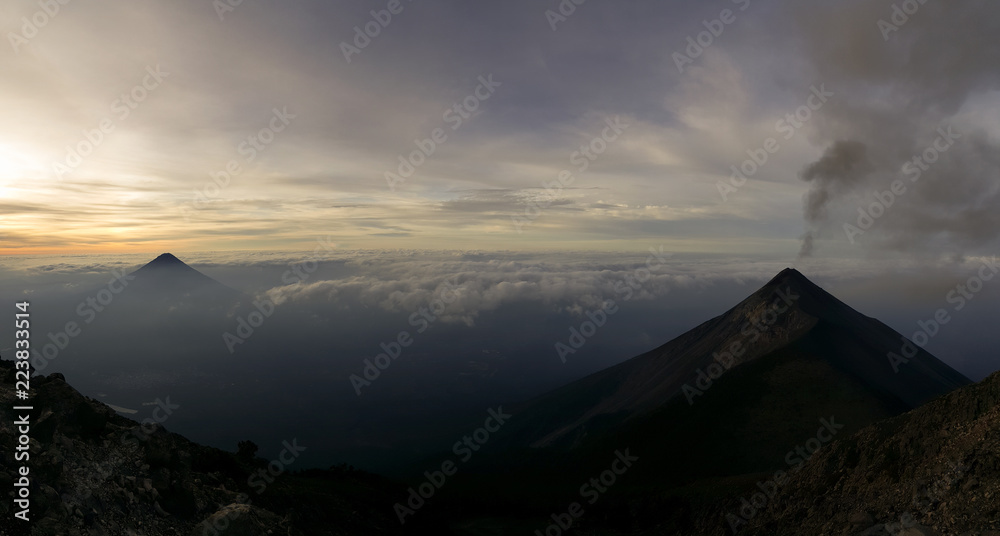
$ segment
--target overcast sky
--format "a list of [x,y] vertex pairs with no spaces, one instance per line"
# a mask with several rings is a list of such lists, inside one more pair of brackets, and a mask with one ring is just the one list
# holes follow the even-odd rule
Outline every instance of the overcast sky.
[[[5,43],[0,48],[0,253],[81,253],[312,249],[318,237],[331,236],[341,248],[442,248],[502,250],[645,250],[651,242],[677,252],[865,257],[882,253],[938,257],[995,254],[1000,230],[1000,120],[999,63],[1000,7],[990,0],[907,2],[878,1],[718,0],[710,2],[589,0],[579,6],[554,0],[489,2],[429,1],[242,1],[173,1],[69,2],[51,16],[34,2],[6,2],[0,8]],[[901,180],[891,202],[871,222],[858,222],[858,207],[871,207],[874,192],[890,191]],[[742,167],[746,176],[733,178],[732,166]]]

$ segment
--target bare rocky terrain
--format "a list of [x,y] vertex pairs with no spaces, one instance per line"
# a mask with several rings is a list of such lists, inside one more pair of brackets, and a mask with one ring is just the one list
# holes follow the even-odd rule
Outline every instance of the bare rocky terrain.
[[792,475],[776,497],[738,533],[749,535],[798,535],[803,534],[869,536],[901,535],[906,536],[1000,536],[1000,372],[978,384],[957,390],[908,413],[872,425],[819,451],[797,474]]
[[[32,378],[33,407],[30,436],[31,504],[28,523],[14,519],[12,499],[0,501],[0,535],[133,536],[212,536],[396,534],[403,530],[389,506],[406,492],[383,478],[344,467],[321,470],[295,471],[294,462],[273,478],[267,475],[269,461],[198,445],[151,422],[143,424],[124,418],[104,404],[81,395],[59,374]],[[12,402],[0,406],[0,442],[6,451],[0,462],[0,487],[12,497],[17,470],[23,462],[13,460],[13,446],[18,438]],[[14,401],[14,369],[11,361],[0,361],[0,400]]]

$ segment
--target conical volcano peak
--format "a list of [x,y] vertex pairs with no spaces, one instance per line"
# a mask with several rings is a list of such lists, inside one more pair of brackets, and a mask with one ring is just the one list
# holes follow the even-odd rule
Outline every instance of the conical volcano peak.
[[806,298],[804,301],[818,304],[825,307],[837,304],[837,306],[844,305],[839,300],[828,293],[803,274],[794,268],[789,267],[784,269],[775,276],[758,291],[758,296],[770,295],[777,291],[782,290],[787,293],[792,291],[801,293]]
[[170,253],[163,253],[139,269],[145,271],[164,269],[176,270],[181,269],[193,270],[185,263],[172,254]]
[[196,277],[208,279],[208,278],[173,255],[169,253],[163,253],[134,272],[134,274],[146,277],[162,278],[167,277]]
[[170,253],[163,253],[131,274],[138,279],[131,286],[147,288],[149,292],[168,292],[178,296],[191,292],[214,292],[228,295],[227,300],[240,293],[222,284],[185,263]]
[[774,284],[803,283],[813,284],[809,279],[795,268],[788,267],[777,274],[768,285]]
[[[890,415],[909,410],[934,397],[969,383],[968,379],[922,349],[916,349],[906,366],[895,370],[885,356],[900,351],[900,342],[907,340],[886,325],[855,310],[793,268],[786,268],[748,297],[724,313],[697,326],[657,348],[575,382],[525,404],[518,414],[529,415],[519,422],[522,444],[533,447],[574,446],[590,440],[596,430],[610,438],[615,426],[625,428],[630,420],[641,431],[627,437],[672,437],[672,433],[662,434],[657,415],[673,415],[679,430],[703,419],[689,416],[688,406],[697,404],[711,387],[713,403],[704,420],[733,417],[734,426],[743,426],[745,407],[761,404],[751,415],[778,411],[777,406],[789,407],[795,415],[813,413],[800,409],[832,400],[868,415]],[[776,431],[772,424],[799,417],[768,418],[760,437]],[[725,372],[738,367],[742,373]],[[677,451],[686,453],[686,444]]]
[[180,264],[184,264],[183,262],[171,253],[163,253],[148,264],[161,265]]

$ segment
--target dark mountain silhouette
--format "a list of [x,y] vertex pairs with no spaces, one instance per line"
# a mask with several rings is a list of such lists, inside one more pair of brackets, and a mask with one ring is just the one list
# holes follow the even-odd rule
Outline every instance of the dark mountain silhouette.
[[[637,470],[600,501],[601,516],[631,524],[651,523],[666,534],[714,526],[715,505],[750,488],[763,476],[789,467],[788,451],[817,436],[817,428],[831,422],[839,438],[877,421],[895,416],[971,382],[927,352],[917,349],[911,360],[894,368],[887,355],[899,352],[906,339],[883,323],[858,313],[792,269],[787,269],[732,309],[651,351],[518,406],[511,421],[490,446],[493,451],[472,464],[459,484],[447,490],[463,511],[489,513],[495,504],[545,517],[533,504],[559,504],[561,494],[606,468],[608,454],[626,448],[642,459]],[[485,486],[495,491],[488,504],[481,503],[474,489]]]
[[[402,485],[345,468],[282,475],[258,494],[253,476],[271,468],[266,461],[199,446],[158,426],[140,426],[75,391],[60,374],[34,378],[33,455],[35,534],[122,534],[141,526],[142,534],[204,534],[204,521],[232,525],[221,534],[494,534],[577,531],[581,534],[731,534],[733,515],[740,516],[739,534],[931,535],[934,529],[965,536],[994,536],[997,529],[1000,378],[995,375],[976,386],[928,353],[914,350],[909,362],[892,364],[887,356],[908,342],[890,328],[851,309],[794,270],[784,271],[736,307],[650,352],[521,405],[505,425],[403,525],[398,524],[393,505],[406,499],[450,454],[419,465],[417,480]],[[234,292],[167,254],[134,272],[132,295],[112,305],[164,294],[205,301]],[[215,411],[214,425],[222,427],[253,398],[252,390],[217,392],[202,385],[186,391],[175,387],[169,392],[187,411]],[[160,327],[145,334],[166,348],[166,369],[175,368],[189,346],[202,343]],[[16,444],[15,416],[8,405],[0,413],[0,441]],[[240,367],[226,366],[217,373],[229,383],[239,376],[267,377],[240,360]],[[13,399],[14,365],[0,362],[0,397]],[[17,470],[9,458],[0,461],[0,479],[11,486]],[[746,511],[746,497],[766,493],[765,503]],[[133,350],[131,360],[148,369],[150,356]],[[626,455],[628,470],[606,478]],[[0,507],[4,522],[11,520],[11,503]],[[582,489],[600,490],[592,503]],[[787,480],[774,484],[776,471],[787,473]],[[252,497],[252,505],[241,504],[240,492]],[[185,419],[168,413],[171,424]],[[199,392],[217,397],[196,399]]]
[[81,321],[82,334],[73,340],[52,365],[54,370],[76,378],[76,386],[88,393],[107,393],[119,406],[132,407],[152,389],[163,391],[163,384],[185,383],[196,389],[194,382],[202,381],[207,373],[222,374],[228,364],[224,359],[230,355],[223,341],[223,333],[234,330],[236,318],[251,311],[253,298],[227,286],[191,267],[170,253],[164,253],[136,270],[125,274],[112,284],[81,292],[77,319]]
[[162,312],[170,312],[179,309],[202,309],[215,310],[231,308],[248,299],[245,295],[225,285],[189,266],[170,253],[164,253],[130,274],[131,280],[122,295],[123,301],[142,301],[148,307],[159,306],[167,308]]
[[[255,445],[238,454],[196,444],[147,418],[141,423],[118,416],[111,408],[74,390],[60,373],[32,379],[34,412],[16,411],[7,403],[0,410],[0,440],[9,445],[17,444],[17,428],[8,424],[29,413],[32,442],[30,460],[15,462],[12,455],[0,458],[0,481],[11,490],[21,465],[31,468],[31,499],[28,523],[13,517],[18,508],[11,499],[0,503],[0,536],[45,535],[89,535],[204,536],[209,535],[262,536],[276,534],[292,536],[372,534],[448,534],[424,519],[400,526],[390,505],[406,492],[404,486],[344,465],[323,470],[302,468],[297,459],[303,446],[290,438],[279,471],[264,458],[254,457]],[[0,361],[0,398],[14,400],[16,370],[12,361]],[[172,411],[180,411],[168,400],[153,414],[169,423]]]
[[799,271],[788,268],[735,307],[654,350],[573,383],[528,403],[519,409],[529,416],[521,421],[520,442],[532,446],[573,445],[602,428],[609,429],[650,412],[679,396],[695,405],[705,396],[711,375],[723,374],[749,363],[793,357],[796,365],[808,363],[828,369],[831,386],[838,378],[861,387],[887,415],[909,410],[932,398],[972,382],[915,344],[916,356],[894,368],[888,357],[890,351],[900,355],[905,338],[884,324],[859,313],[808,280]]
[[[220,332],[231,316],[246,309],[252,298],[219,282],[189,266],[170,253],[164,253],[145,265],[121,278],[120,283],[114,286],[110,303],[90,302],[88,309],[94,313],[90,331],[104,337],[110,332],[118,332],[112,339],[127,340],[131,343],[164,339],[178,342],[191,339],[201,340],[202,335],[211,334],[212,338],[221,340]],[[103,288],[87,292],[84,299],[109,295]],[[119,327],[126,324],[133,333],[121,333]],[[164,348],[173,347],[168,344]]]
[[143,271],[151,271],[161,269],[178,268],[182,269],[193,270],[171,253],[163,253],[156,258],[139,269],[136,273]]

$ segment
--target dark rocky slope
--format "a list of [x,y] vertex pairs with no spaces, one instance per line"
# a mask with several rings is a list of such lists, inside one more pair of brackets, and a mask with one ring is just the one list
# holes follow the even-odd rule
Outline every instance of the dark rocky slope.
[[[296,471],[293,461],[270,483],[256,475],[268,467],[268,461],[198,445],[153,423],[141,424],[120,416],[100,402],[82,396],[58,374],[31,379],[33,413],[30,435],[31,504],[29,524],[15,520],[13,500],[0,501],[0,535],[31,534],[81,536],[113,535],[172,536],[230,535],[234,536],[289,535],[400,534],[402,529],[390,506],[406,493],[404,488],[376,476],[348,469]],[[14,369],[11,361],[0,361],[0,401],[0,443],[5,451],[0,461],[0,487],[10,496],[20,463],[12,457],[17,438],[14,410]]]
[[1000,372],[978,384],[955,391],[906,414],[874,424],[817,452],[809,462],[783,486],[777,496],[741,530],[739,534],[769,536],[812,534],[819,535],[925,535],[1000,536]]

